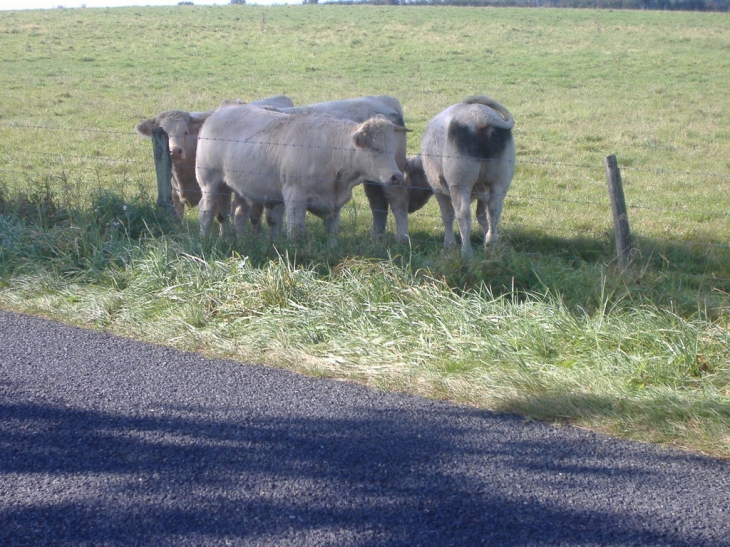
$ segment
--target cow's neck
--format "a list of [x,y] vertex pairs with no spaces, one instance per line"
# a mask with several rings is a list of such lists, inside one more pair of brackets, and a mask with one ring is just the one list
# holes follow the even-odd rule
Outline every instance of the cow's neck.
[[333,193],[334,201],[337,207],[340,207],[352,198],[352,194],[353,188],[364,181],[364,177],[358,172],[348,173],[341,169],[337,172],[333,186]]

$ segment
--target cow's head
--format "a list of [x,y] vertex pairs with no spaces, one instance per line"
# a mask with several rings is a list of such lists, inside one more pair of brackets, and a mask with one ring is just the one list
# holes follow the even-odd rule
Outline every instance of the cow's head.
[[403,174],[399,165],[403,165],[405,158],[399,157],[403,155],[405,133],[411,131],[404,127],[395,125],[384,117],[379,115],[359,124],[353,136],[353,141],[356,148],[364,152],[369,152],[371,175],[379,174],[377,178],[371,178],[367,180],[376,180],[384,184],[401,184],[403,180]]
[[173,162],[177,164],[181,163],[194,165],[198,134],[205,120],[213,112],[193,113],[175,110],[160,113],[156,118],[144,120],[138,123],[135,128],[140,135],[150,137],[156,128],[162,128],[168,135],[170,155]]

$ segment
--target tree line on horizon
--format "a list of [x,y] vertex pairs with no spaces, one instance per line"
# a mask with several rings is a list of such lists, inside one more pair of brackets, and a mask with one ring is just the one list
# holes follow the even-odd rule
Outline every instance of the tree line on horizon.
[[[348,5],[361,4],[384,5],[400,5],[417,6],[421,5],[438,6],[504,7],[535,7],[558,8],[599,9],[667,10],[676,11],[706,11],[725,12],[730,11],[730,0],[329,0],[321,2],[317,0],[302,0],[302,4],[317,4],[324,3]],[[230,0],[230,4],[245,5],[247,0]],[[181,1],[178,5],[193,5],[192,1]]]
[[[453,6],[489,7],[534,7],[610,9],[657,10],[711,11],[724,12],[730,11],[730,0],[335,0],[330,0],[320,3],[333,3],[346,5],[359,4],[388,5],[407,5],[411,6],[426,5]],[[320,4],[319,0],[303,0],[303,4]],[[245,0],[231,0],[231,3],[245,3]]]

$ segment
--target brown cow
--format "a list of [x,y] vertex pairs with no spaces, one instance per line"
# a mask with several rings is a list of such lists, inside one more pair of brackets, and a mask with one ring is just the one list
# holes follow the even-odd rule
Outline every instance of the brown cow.
[[[216,111],[215,109],[202,112],[190,112],[179,110],[164,111],[153,118],[140,121],[134,128],[141,136],[150,137],[155,129],[161,128],[168,134],[170,154],[172,162],[172,196],[176,212],[180,216],[184,215],[185,205],[191,208],[197,206],[201,199],[201,190],[195,175],[195,168],[198,134],[206,119]],[[223,230],[229,213],[231,198],[230,188],[223,187],[217,203],[217,216]],[[255,101],[250,104],[283,108],[293,106],[291,99],[283,95],[279,95]],[[233,101],[226,104],[242,104],[242,101]]]

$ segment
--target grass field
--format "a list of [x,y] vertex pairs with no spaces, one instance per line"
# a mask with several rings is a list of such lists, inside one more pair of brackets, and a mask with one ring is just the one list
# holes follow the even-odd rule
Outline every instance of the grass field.
[[[570,423],[632,438],[681,446],[723,457],[730,456],[730,85],[730,18],[725,14],[620,11],[303,5],[91,9],[0,12],[0,306],[194,351],[268,364],[525,415],[531,419]],[[370,214],[361,189],[344,212],[339,248],[327,248],[320,223],[310,219],[311,237],[300,245],[199,237],[195,211],[178,224],[155,209],[156,187],[150,142],[133,132],[136,122],[168,109],[207,110],[230,98],[254,99],[284,93],[300,104],[383,92],[397,97],[405,109],[410,153],[418,153],[420,135],[431,116],[471,94],[488,94],[508,107],[516,118],[517,170],[502,216],[502,244],[467,260],[441,246],[443,229],[435,200],[411,217],[412,245],[369,240]],[[617,270],[603,160],[612,153],[619,159],[637,252],[634,266],[623,275]]]

